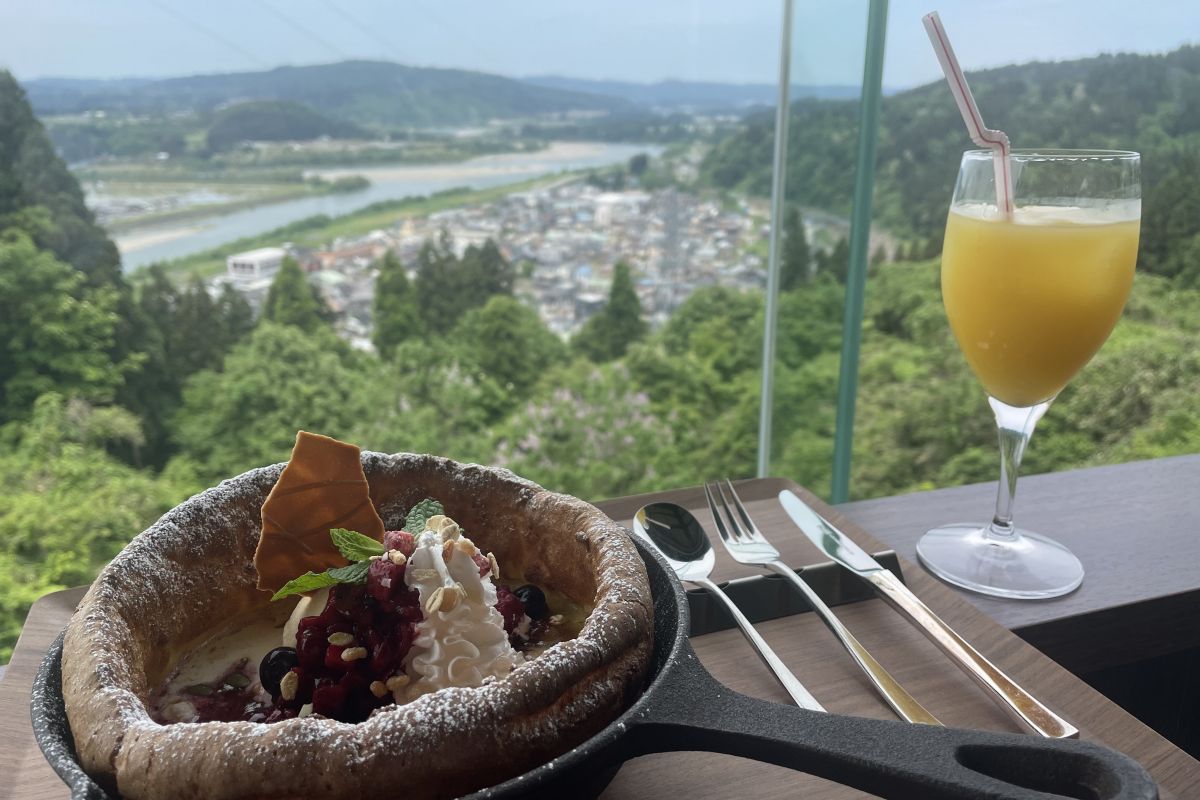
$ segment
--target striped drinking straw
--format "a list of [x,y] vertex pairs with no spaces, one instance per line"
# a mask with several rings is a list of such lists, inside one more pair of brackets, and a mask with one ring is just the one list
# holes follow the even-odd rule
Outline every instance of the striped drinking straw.
[[1011,217],[1013,210],[1013,188],[1010,164],[1010,143],[1007,135],[1001,131],[985,127],[980,112],[952,48],[937,11],[924,15],[922,20],[972,140],[978,145],[993,151],[997,205],[1006,217]]

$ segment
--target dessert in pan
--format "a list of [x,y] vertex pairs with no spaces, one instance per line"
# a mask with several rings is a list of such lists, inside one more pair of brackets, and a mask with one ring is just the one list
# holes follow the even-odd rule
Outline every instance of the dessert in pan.
[[63,695],[81,764],[97,781],[127,797],[351,797],[403,787],[407,797],[451,797],[503,781],[563,753],[604,727],[641,691],[651,646],[652,605],[644,565],[622,529],[591,506],[497,470],[427,456],[363,454],[351,445],[301,431],[290,463],[246,473],[184,503],[134,540],[99,576],[67,628],[63,658]]

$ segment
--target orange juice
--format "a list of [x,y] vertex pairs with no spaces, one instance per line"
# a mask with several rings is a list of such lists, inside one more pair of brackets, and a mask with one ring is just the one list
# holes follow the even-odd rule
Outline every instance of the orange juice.
[[1030,406],[1054,397],[1103,344],[1120,315],[1131,288],[1139,238],[1139,217],[1137,203],[1125,209],[1103,212],[1069,208],[1034,207],[1018,209],[1010,221],[971,206],[953,208],[949,214],[942,257],[941,280],[943,297],[951,328],[971,368],[992,397],[1015,407]]

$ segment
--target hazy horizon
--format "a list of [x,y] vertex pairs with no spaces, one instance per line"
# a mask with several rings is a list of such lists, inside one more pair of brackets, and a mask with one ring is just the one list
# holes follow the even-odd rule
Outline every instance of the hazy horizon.
[[[0,32],[0,63],[22,80],[41,78],[159,78],[250,71],[360,59],[390,61],[410,66],[464,69],[520,78],[545,75],[642,83],[672,80],[729,83],[773,83],[777,77],[782,2],[736,5],[717,0],[691,0],[647,6],[636,0],[612,0],[603,9],[566,7],[554,0],[528,0],[520,10],[469,0],[442,0],[436,5],[409,0],[403,7],[367,0],[214,0],[204,7],[167,0],[113,0],[102,5],[80,0],[45,0],[36,5],[7,11],[8,24]],[[1188,0],[1165,0],[1148,7],[1110,0],[1018,0],[998,1],[945,0],[937,5],[965,68],[975,70],[1031,61],[1066,60],[1116,52],[1158,53],[1200,41],[1200,18]],[[818,0],[795,4],[792,81],[796,85],[857,85],[861,78],[867,2]],[[894,0],[890,5],[884,84],[899,90],[941,78],[919,19],[930,3]]]

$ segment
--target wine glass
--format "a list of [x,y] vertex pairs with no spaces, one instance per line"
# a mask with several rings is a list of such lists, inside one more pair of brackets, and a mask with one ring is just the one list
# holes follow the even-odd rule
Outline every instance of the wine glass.
[[1123,151],[1065,150],[1014,151],[1011,156],[1014,210],[1010,216],[998,210],[992,150],[968,151],[963,156],[948,217],[941,267],[942,294],[951,329],[973,372],[985,388],[998,425],[1001,469],[995,514],[990,524],[953,524],[929,530],[918,543],[917,552],[926,568],[949,583],[988,595],[1025,599],[1052,598],[1078,588],[1085,572],[1078,558],[1054,539],[1014,527],[1012,511],[1020,462],[1034,427],[1069,380],[1101,347],[1121,314],[1132,284],[1140,229],[1140,155]]

